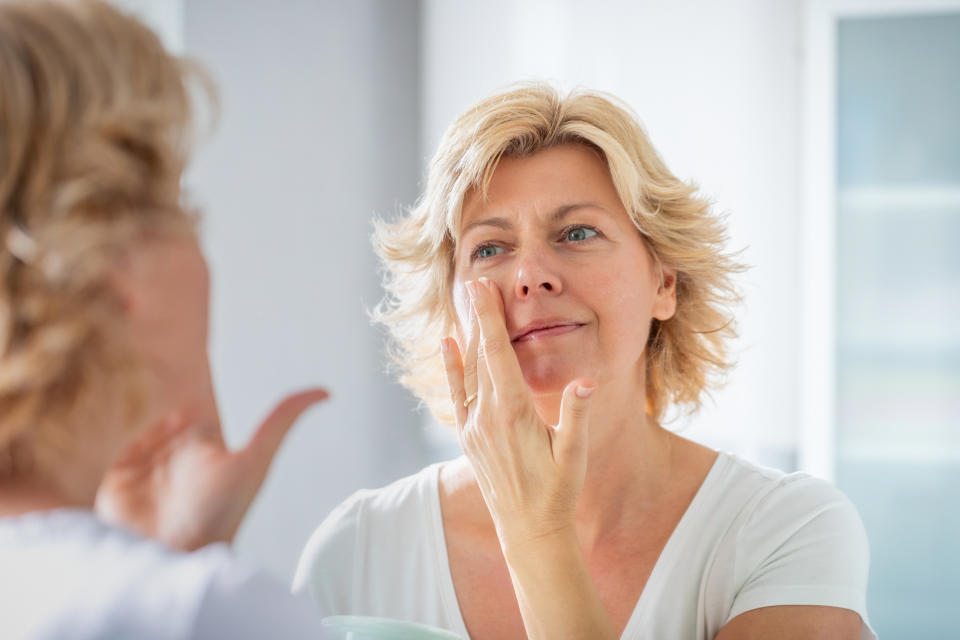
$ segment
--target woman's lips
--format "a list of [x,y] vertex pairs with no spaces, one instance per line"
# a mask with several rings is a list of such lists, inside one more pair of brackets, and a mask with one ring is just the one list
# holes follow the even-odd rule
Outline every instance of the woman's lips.
[[567,324],[560,324],[536,329],[529,331],[518,337],[513,341],[516,343],[539,340],[544,338],[556,336],[572,332],[580,328],[583,325],[573,323]]

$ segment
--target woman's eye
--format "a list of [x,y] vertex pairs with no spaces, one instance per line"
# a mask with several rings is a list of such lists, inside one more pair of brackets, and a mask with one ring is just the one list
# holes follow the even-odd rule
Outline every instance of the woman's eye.
[[569,229],[564,232],[564,237],[567,241],[576,242],[584,241],[599,234],[594,228],[581,226],[579,227],[574,227]]
[[473,259],[486,259],[491,258],[503,252],[503,248],[495,245],[482,245],[473,251]]

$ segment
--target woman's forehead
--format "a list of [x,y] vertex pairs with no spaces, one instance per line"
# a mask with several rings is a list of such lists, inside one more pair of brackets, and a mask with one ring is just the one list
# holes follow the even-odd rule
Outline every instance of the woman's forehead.
[[610,209],[621,206],[618,194],[605,163],[591,150],[581,145],[564,145],[544,150],[528,156],[502,158],[485,189],[475,185],[465,193],[458,226],[461,235],[481,219],[492,218],[514,218],[520,215],[534,214],[547,217],[555,217],[558,210],[580,208],[590,205]]

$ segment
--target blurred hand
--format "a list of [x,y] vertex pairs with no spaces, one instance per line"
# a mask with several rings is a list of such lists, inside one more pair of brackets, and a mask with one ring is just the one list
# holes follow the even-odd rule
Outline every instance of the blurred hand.
[[275,454],[295,421],[307,408],[329,397],[324,389],[311,389],[288,396],[279,403],[261,424],[247,445],[238,451],[228,451],[219,422],[202,420],[183,412],[170,415],[150,428],[129,445],[105,476],[96,496],[96,512],[106,520],[156,539],[173,548],[190,551],[215,542],[231,542],[265,478]]
[[[587,378],[570,381],[563,393],[559,426],[545,424],[537,413],[506,328],[501,295],[495,283],[483,278],[467,285],[472,307],[470,334],[465,352],[450,337],[444,340],[442,348],[448,383],[456,412],[459,441],[475,472],[483,497],[492,516],[503,546],[523,545],[539,538],[575,528],[575,510],[586,472],[589,398],[596,384]],[[463,402],[475,392],[477,396],[465,407]]]

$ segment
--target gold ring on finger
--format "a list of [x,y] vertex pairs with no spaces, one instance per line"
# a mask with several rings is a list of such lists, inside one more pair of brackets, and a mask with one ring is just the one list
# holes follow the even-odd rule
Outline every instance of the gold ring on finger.
[[478,396],[478,392],[475,392],[471,394],[464,400],[463,405],[464,407],[468,407]]

